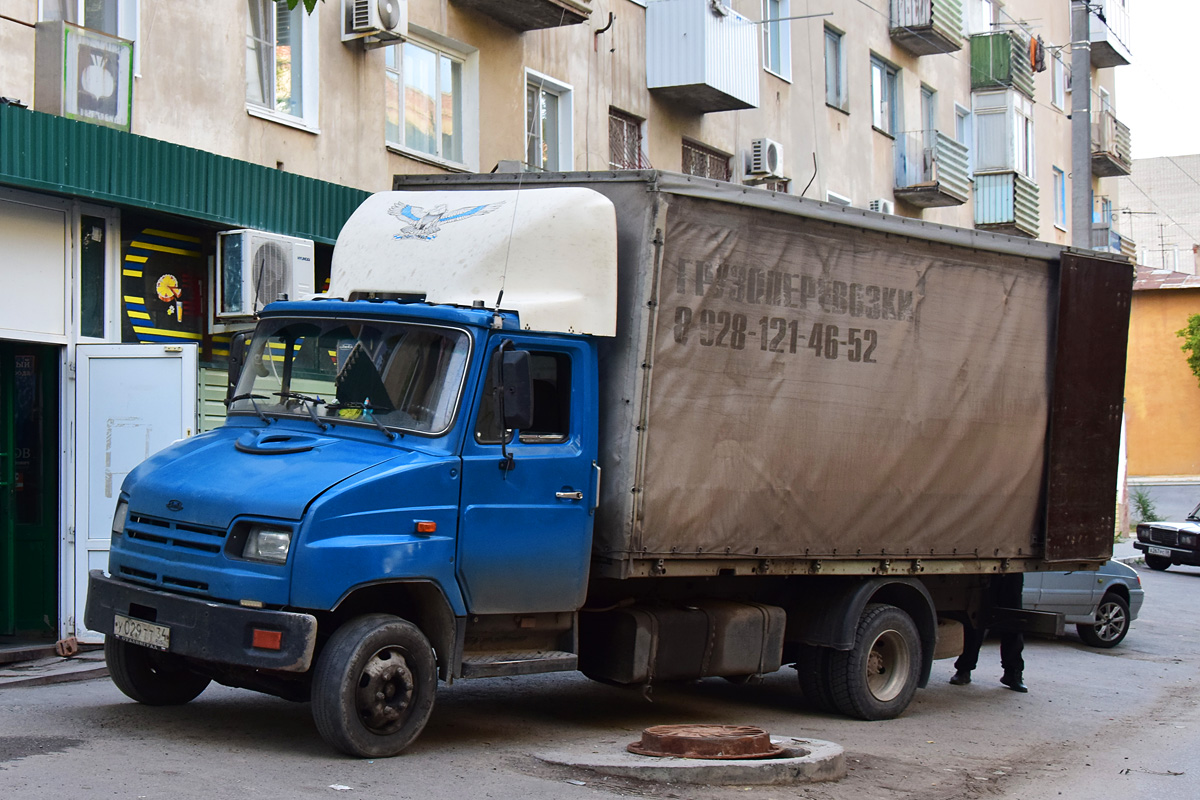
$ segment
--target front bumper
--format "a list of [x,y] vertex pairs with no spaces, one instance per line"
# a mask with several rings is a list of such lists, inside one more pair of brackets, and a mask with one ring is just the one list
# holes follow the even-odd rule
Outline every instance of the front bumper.
[[1200,553],[1194,550],[1137,541],[1133,543],[1134,548],[1149,554],[1171,559],[1172,564],[1200,566]]
[[[245,608],[168,593],[108,577],[100,570],[89,571],[89,588],[85,612],[85,624],[89,629],[111,635],[114,628],[114,615],[119,614],[170,627],[170,653],[220,664],[288,672],[306,672],[311,664],[316,642],[317,620],[310,614]],[[270,650],[251,646],[254,629],[281,633],[280,650]]]

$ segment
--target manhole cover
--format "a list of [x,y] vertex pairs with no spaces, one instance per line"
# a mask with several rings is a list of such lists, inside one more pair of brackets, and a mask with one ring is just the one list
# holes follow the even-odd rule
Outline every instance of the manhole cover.
[[786,748],[772,744],[769,734],[761,728],[749,726],[711,725],[660,725],[644,729],[640,741],[628,745],[627,750],[638,755],[701,759],[757,759],[778,757],[786,753]]

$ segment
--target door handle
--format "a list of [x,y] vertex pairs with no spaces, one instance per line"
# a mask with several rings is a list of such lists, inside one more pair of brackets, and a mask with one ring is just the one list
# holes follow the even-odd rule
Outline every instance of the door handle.
[[569,492],[556,492],[555,496],[558,499],[583,500],[583,493],[580,491],[571,491]]

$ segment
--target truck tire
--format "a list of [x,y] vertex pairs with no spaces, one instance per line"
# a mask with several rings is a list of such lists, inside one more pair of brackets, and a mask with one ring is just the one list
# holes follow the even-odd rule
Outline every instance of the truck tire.
[[1150,569],[1158,571],[1163,571],[1169,568],[1172,564],[1171,559],[1168,557],[1146,554],[1144,558],[1146,564]]
[[106,635],[104,643],[105,660],[112,681],[125,695],[139,703],[154,706],[182,705],[196,698],[210,683],[211,679],[188,670],[177,657],[117,639]]
[[1095,624],[1076,624],[1077,631],[1082,640],[1090,646],[1100,648],[1113,648],[1124,639],[1130,624],[1128,603],[1120,595],[1110,592],[1103,597],[1097,608]]
[[436,657],[428,640],[416,625],[392,615],[371,614],[348,621],[333,634],[318,658],[312,686],[312,714],[320,735],[333,747],[347,754],[365,758],[379,758],[397,755],[410,745],[422,731],[432,713],[437,683]]
[[829,668],[832,651],[828,648],[809,645],[801,645],[795,667],[800,687],[806,700],[815,710],[827,713],[837,713],[839,709],[834,701]]
[[919,683],[921,667],[921,642],[917,628],[910,616],[898,607],[885,604],[868,604],[864,610],[857,627],[854,647],[848,651],[830,651],[830,672],[834,702],[841,713],[864,720],[892,719],[898,716],[907,708]]

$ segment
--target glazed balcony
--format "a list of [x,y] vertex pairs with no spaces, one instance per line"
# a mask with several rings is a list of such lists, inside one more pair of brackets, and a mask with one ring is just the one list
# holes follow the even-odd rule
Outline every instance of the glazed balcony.
[[590,0],[453,0],[454,4],[460,7],[476,10],[520,32],[578,24],[588,21],[592,11]]
[[896,179],[894,194],[896,198],[921,208],[960,205],[969,200],[968,148],[942,132],[934,131],[917,131],[898,134],[894,144],[896,155]]
[[963,41],[961,33],[963,26],[962,5],[960,0],[890,0],[890,36],[896,44],[910,53],[919,56],[954,52],[962,49]]

